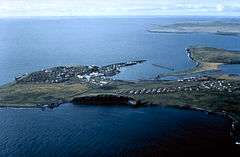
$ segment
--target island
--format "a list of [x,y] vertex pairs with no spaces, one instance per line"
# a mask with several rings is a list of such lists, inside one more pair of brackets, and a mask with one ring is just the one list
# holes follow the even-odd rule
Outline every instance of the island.
[[157,26],[153,28],[148,30],[149,32],[156,33],[208,33],[222,35],[239,35],[240,33],[240,24],[236,22],[229,22],[215,21],[211,22],[207,21],[198,22],[200,21],[196,22],[192,22],[178,23],[167,25],[163,25]]
[[[135,107],[156,105],[177,107],[187,109],[195,109],[210,113],[220,113],[229,117],[235,122],[240,121],[240,76],[231,75],[216,73],[213,75],[207,75],[203,72],[215,69],[221,64],[240,64],[240,52],[214,48],[208,47],[190,47],[186,49],[187,54],[198,64],[194,68],[186,71],[178,72],[172,72],[172,75],[180,75],[186,77],[173,80],[162,80],[156,79],[154,80],[134,81],[115,80],[111,77],[121,72],[121,68],[127,66],[131,66],[145,62],[145,60],[133,61],[108,65],[100,67],[94,65],[90,66],[60,66],[42,70],[28,74],[16,77],[14,82],[4,85],[0,87],[0,107],[48,107],[53,108],[65,102],[71,102],[77,105],[81,104],[98,105],[129,105]],[[194,76],[195,72],[202,75]],[[234,129],[237,126],[233,125]]]

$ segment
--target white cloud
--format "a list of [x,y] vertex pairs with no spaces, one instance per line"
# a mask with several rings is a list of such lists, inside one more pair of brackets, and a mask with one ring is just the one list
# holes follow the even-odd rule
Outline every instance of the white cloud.
[[164,15],[168,14],[177,15],[209,15],[207,14],[216,15],[240,15],[240,0],[201,0],[201,4],[198,0],[0,0],[0,16],[78,16],[105,15]]
[[225,6],[221,4],[217,4],[216,9],[217,11],[222,12],[223,12],[225,7],[223,7]]

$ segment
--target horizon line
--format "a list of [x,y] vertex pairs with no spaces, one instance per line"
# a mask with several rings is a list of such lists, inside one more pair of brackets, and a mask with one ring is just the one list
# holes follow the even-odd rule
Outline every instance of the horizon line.
[[240,18],[240,16],[236,15],[192,15],[185,14],[181,15],[68,15],[70,16],[64,15],[43,15],[25,16],[0,16],[0,19],[18,19],[35,18],[69,18],[89,18],[96,17],[102,18],[100,17],[112,18],[130,17],[128,18],[136,17],[134,18],[140,17],[138,18],[144,17],[148,18],[155,17],[208,17],[225,18]]

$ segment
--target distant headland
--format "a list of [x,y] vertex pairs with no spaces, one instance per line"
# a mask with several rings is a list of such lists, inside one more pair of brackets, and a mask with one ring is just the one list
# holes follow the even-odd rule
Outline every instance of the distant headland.
[[148,30],[149,32],[156,33],[198,33],[209,33],[221,35],[240,35],[240,25],[239,23],[229,22],[216,21],[214,22],[194,22],[178,23],[167,25],[160,25]]

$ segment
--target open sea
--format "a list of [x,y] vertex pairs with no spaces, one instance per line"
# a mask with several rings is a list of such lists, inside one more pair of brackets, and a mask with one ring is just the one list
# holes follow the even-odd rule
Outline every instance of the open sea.
[[[133,157],[140,156],[150,156],[177,155],[196,152],[207,155],[209,151],[215,154],[230,153],[233,147],[230,135],[231,122],[223,117],[216,115],[210,115],[203,112],[182,110],[178,109],[155,107],[144,108],[93,106],[65,104],[52,110],[8,108],[0,108],[0,157],[38,157],[51,156],[55,157],[99,156],[129,156]],[[193,18],[179,17],[121,17],[115,18],[91,17],[87,18],[75,17],[58,18],[54,17],[41,17],[39,18],[21,18],[0,19],[0,85],[13,81],[15,76],[49,67],[61,65],[74,65],[79,64],[90,65],[94,64],[98,66],[133,60],[146,59],[147,62],[128,68],[123,68],[121,73],[115,77],[119,79],[129,80],[152,79],[157,75],[169,71],[154,66],[151,64],[159,64],[179,70],[188,69],[196,65],[188,58],[185,52],[185,48],[193,45],[209,46],[235,50],[240,50],[240,36],[227,36],[208,34],[171,34],[151,33],[146,30],[161,25],[165,25],[178,22],[199,21],[240,20],[209,17],[197,17]],[[220,70],[229,74],[240,74],[240,65],[223,65]]]

